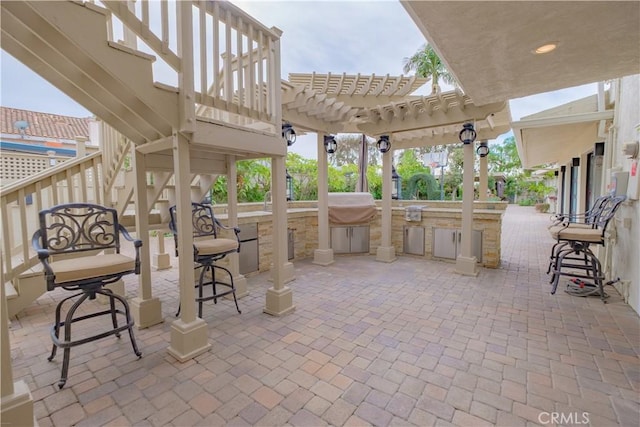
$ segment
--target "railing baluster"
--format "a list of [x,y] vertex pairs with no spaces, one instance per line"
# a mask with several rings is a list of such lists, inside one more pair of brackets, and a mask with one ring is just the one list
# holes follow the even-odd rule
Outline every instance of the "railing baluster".
[[231,28],[231,13],[228,9],[226,14],[225,29],[225,35],[226,49],[224,63],[224,75],[225,79],[224,84],[224,98],[229,105],[232,101],[233,93],[233,79],[231,62],[232,62]]
[[249,24],[248,47],[248,68],[247,81],[248,79],[247,88],[247,94],[248,106],[250,110],[254,110],[256,92],[255,83],[255,70],[253,50],[254,39],[254,35],[253,26]]
[[206,99],[204,96],[208,94],[207,75],[207,54],[206,23],[206,3],[203,1],[199,1],[199,32],[200,54],[200,73],[201,83],[200,87],[202,99]]
[[218,2],[214,2],[213,11],[213,30],[212,34],[213,38],[213,78],[214,98],[220,98],[220,84],[221,84],[219,80],[220,66],[219,62],[220,58],[220,49],[219,42],[220,44],[219,27],[219,7]]
[[99,182],[99,162],[97,158],[94,158],[93,162],[92,173],[92,181],[94,197],[95,204],[102,204],[102,199]]
[[[5,266],[5,279],[10,280],[11,276],[12,269],[11,244],[11,229],[10,225],[12,221],[10,216],[6,198],[3,197],[0,201],[0,208],[2,215],[2,231],[3,237],[2,241],[3,249],[3,259]],[[0,285],[5,286],[1,282]]]
[[237,85],[238,107],[243,106],[245,102],[244,95],[243,68],[243,38],[242,31],[243,25],[241,17],[238,17],[237,20],[236,36],[237,50],[236,55],[237,61]]
[[35,192],[34,190],[35,196],[34,203],[36,212],[38,212],[43,209],[42,190],[42,183],[43,182],[39,181],[35,183]]
[[59,204],[58,187],[58,182],[57,177],[58,176],[54,175],[50,177],[52,178],[51,179],[52,199],[53,203],[54,206]]
[[261,114],[264,110],[263,92],[267,87],[263,87],[264,77],[263,63],[264,61],[264,33],[261,31],[259,31],[258,40],[258,87],[258,109]]
[[84,163],[80,165],[79,181],[80,181],[79,185],[79,189],[81,194],[81,199],[83,203],[84,203],[88,202],[87,197],[87,178],[86,176],[87,172],[85,164]]
[[149,26],[149,4],[148,0],[142,0],[141,4],[141,8],[142,22],[144,26],[144,27],[148,28]]
[[165,53],[169,52],[169,28],[168,7],[168,3],[162,0],[161,5],[161,21],[162,43],[162,52]]
[[[20,230],[22,254],[23,260],[29,260],[29,243],[28,226],[26,208],[26,200],[25,193],[24,189],[20,189],[18,193],[18,203],[20,222],[21,225]],[[15,245],[18,242],[14,242]]]
[[73,202],[75,198],[74,195],[74,181],[71,169],[67,169],[65,174],[67,189],[67,194],[68,198],[66,202],[69,203]]

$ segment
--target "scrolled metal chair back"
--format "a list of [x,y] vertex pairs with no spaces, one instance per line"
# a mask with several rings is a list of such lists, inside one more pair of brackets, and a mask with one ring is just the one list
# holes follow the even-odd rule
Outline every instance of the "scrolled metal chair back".
[[110,249],[115,249],[118,253],[120,248],[119,233],[119,226],[117,218],[117,212],[113,209],[93,204],[78,203],[59,205],[39,212],[39,221],[40,225],[39,236],[41,240],[42,247],[52,254],[68,252],[77,252]]
[[211,206],[197,203],[192,203],[192,213],[193,237],[212,236],[217,239],[217,226]]
[[626,200],[626,196],[617,196],[608,198],[603,205],[594,223],[596,227],[603,230],[603,234],[608,224],[614,216],[617,210],[624,200]]

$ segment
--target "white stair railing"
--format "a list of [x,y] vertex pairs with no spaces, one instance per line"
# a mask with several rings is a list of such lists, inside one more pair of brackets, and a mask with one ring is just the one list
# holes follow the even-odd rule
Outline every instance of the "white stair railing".
[[0,232],[0,246],[2,253],[2,263],[4,278],[7,282],[12,280],[38,263],[37,255],[31,248],[31,237],[38,227],[38,211],[64,203],[94,203],[111,206],[111,193],[115,179],[124,162],[132,142],[104,123],[100,121],[100,150],[87,156],[70,159],[3,187],[0,190],[0,211],[2,226]]
[[3,258],[4,279],[9,282],[38,263],[37,255],[31,248],[31,237],[38,227],[38,212],[42,209],[69,202],[80,202],[103,203],[103,195],[101,187],[101,153],[97,152],[82,158],[78,158],[64,162],[25,179],[0,189],[0,213],[2,217],[2,231],[0,235]]
[[[101,2],[118,20],[112,20],[112,24],[120,27],[111,29],[110,34],[134,35],[177,73],[192,69],[196,103],[203,107],[217,110],[217,114],[206,113],[206,116],[234,121],[239,124],[248,124],[247,119],[272,125],[271,131],[280,134],[280,52],[279,48],[280,30],[268,28],[234,5],[225,1],[192,1],[193,29],[193,51],[191,55],[178,56],[178,22],[169,18],[178,16],[177,5],[182,2],[151,1],[144,0],[135,2],[113,1]],[[184,58],[193,58],[193,64],[183,64]],[[243,120],[229,119],[235,115]]]

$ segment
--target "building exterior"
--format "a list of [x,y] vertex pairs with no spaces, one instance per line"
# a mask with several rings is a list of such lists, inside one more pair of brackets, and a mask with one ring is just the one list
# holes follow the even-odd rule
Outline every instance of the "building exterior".
[[18,180],[29,177],[58,163],[78,155],[78,144],[85,146],[84,152],[93,152],[98,149],[97,145],[90,140],[90,124],[95,121],[91,118],[79,118],[12,108],[0,106],[0,153],[0,180],[3,186]]

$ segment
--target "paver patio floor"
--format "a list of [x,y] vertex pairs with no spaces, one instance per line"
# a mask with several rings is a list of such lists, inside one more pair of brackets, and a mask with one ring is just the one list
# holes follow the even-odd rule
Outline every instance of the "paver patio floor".
[[[239,300],[242,315],[236,313],[232,300],[205,304],[204,314],[213,348],[191,361],[179,363],[167,353],[171,323],[178,302],[177,269],[153,273],[154,296],[161,298],[165,323],[135,332],[143,357],[136,359],[127,336],[118,340],[112,337],[72,349],[70,375],[66,387],[58,392],[56,384],[60,374],[61,354],[52,362],[47,362],[51,343],[49,331],[56,302],[65,292],[48,292],[11,323],[12,354],[15,380],[24,379],[32,391],[39,426],[212,425],[312,426],[329,425],[412,425],[503,426],[552,425],[552,415],[562,425],[638,426],[640,417],[640,319],[611,286],[607,305],[597,297],[575,297],[560,291],[552,296],[545,271],[552,241],[546,230],[550,215],[536,213],[533,208],[509,206],[503,220],[501,269],[481,269],[477,278],[454,274],[454,264],[402,256],[390,264],[376,262],[374,256],[336,256],[332,266],[320,267],[308,260],[294,263],[296,279],[288,285],[292,288],[296,312],[280,318],[263,314],[266,290],[271,286],[268,273],[248,278],[249,295]],[[127,284],[128,296],[136,296],[136,279]]]

